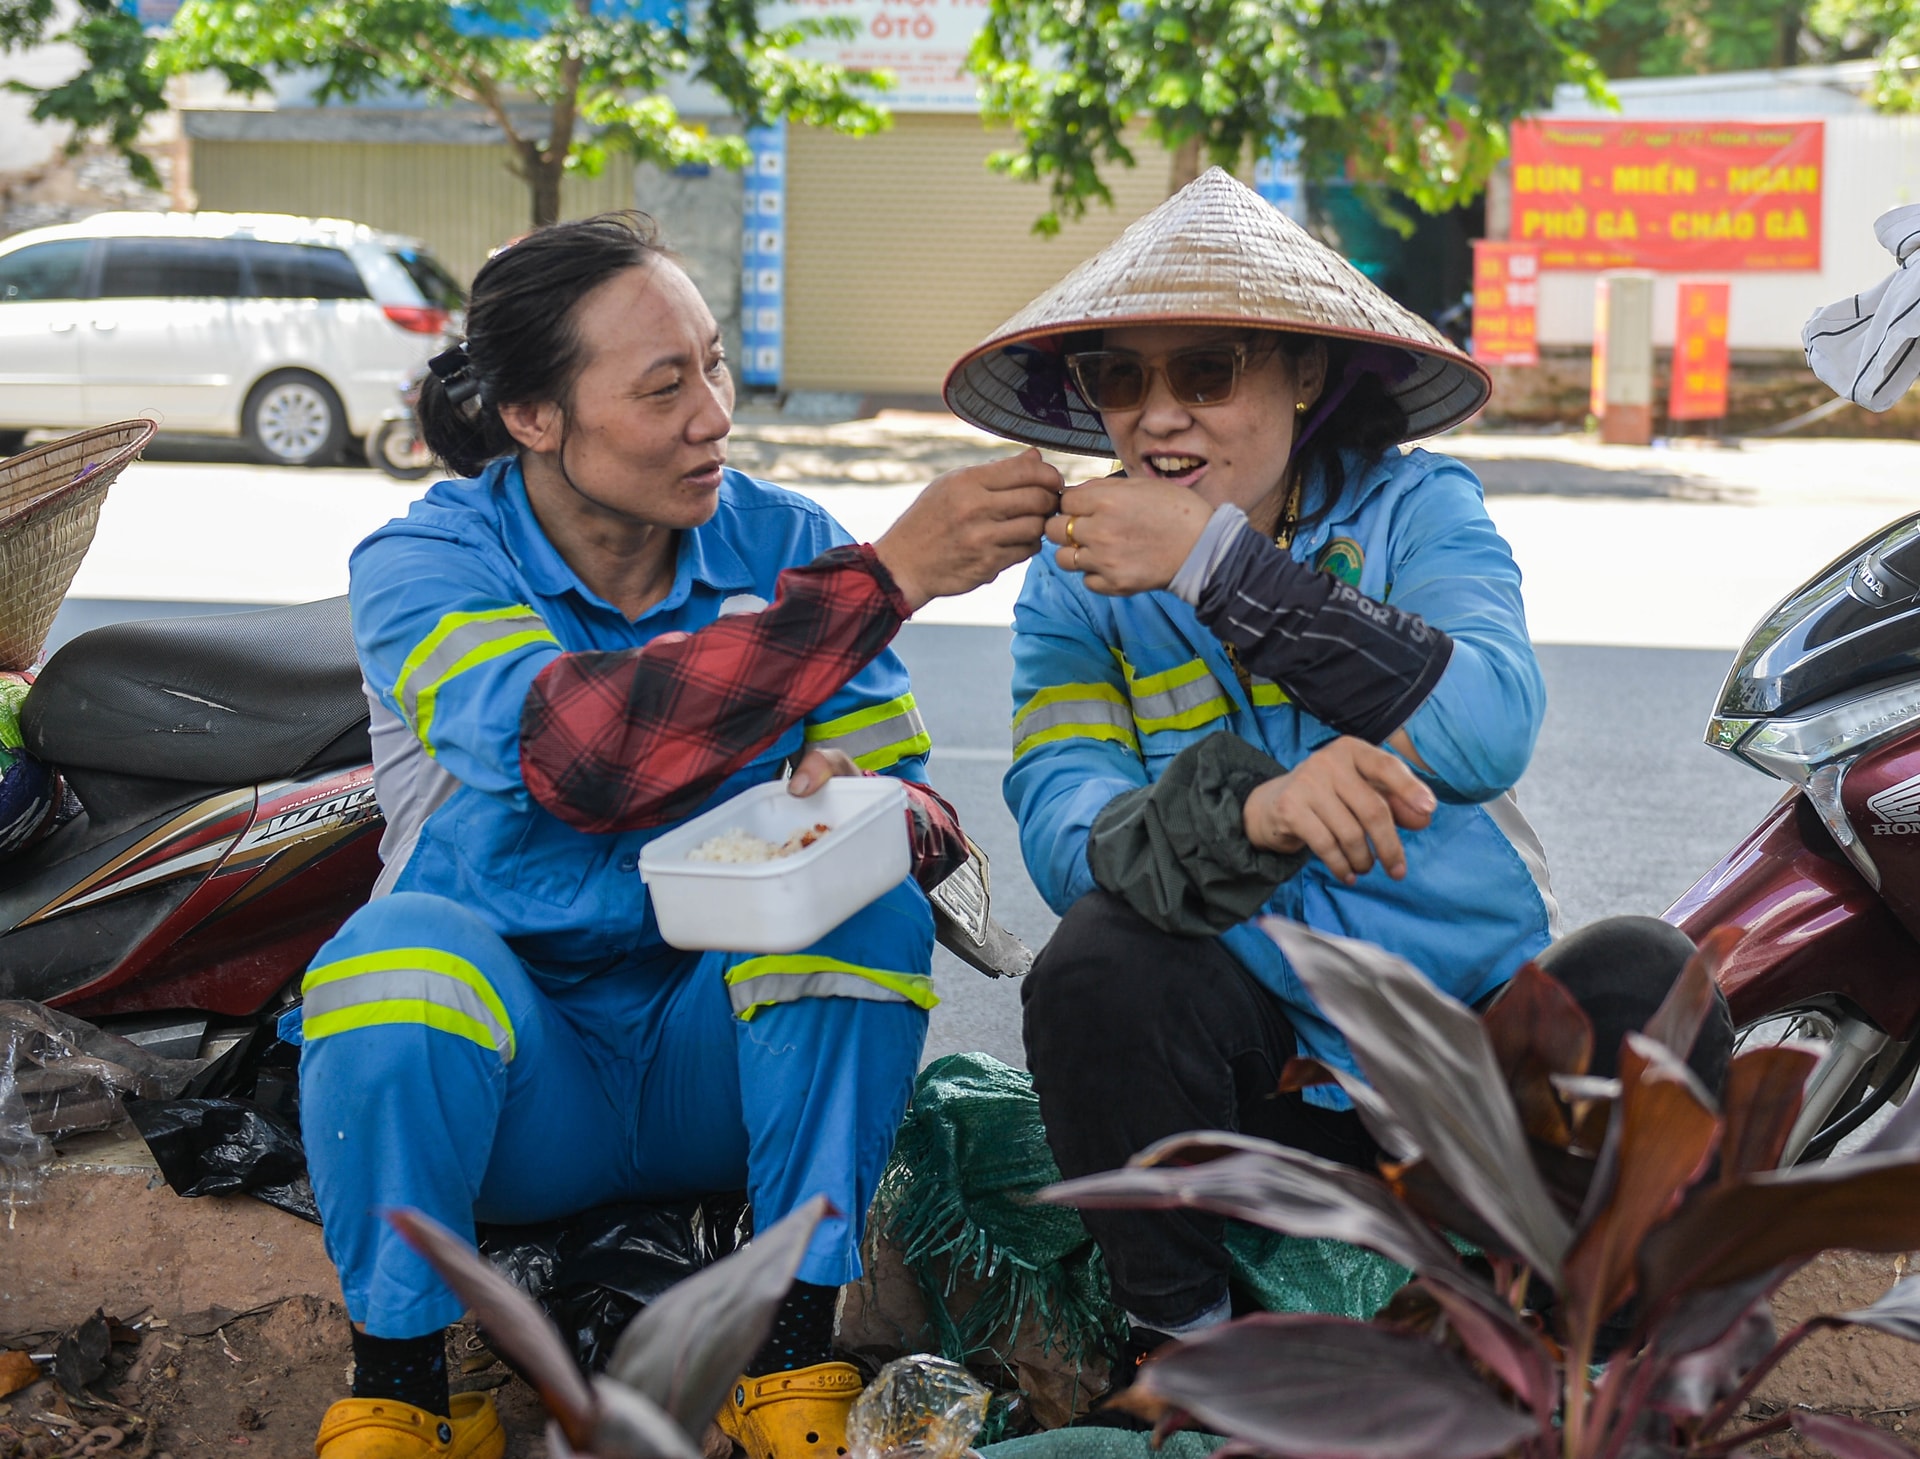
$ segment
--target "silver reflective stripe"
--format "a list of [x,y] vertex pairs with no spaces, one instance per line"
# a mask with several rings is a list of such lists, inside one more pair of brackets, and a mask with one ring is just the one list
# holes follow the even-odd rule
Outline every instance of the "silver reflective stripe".
[[729,985],[729,997],[734,1015],[743,1017],[754,1008],[812,998],[838,997],[873,1001],[912,1002],[902,994],[856,974],[827,971],[784,974],[765,973]]
[[1104,724],[1125,731],[1129,742],[1133,739],[1133,718],[1124,707],[1107,699],[1088,698],[1056,701],[1033,709],[1018,720],[1011,733],[1016,752],[1021,744],[1048,730],[1069,726]]
[[904,712],[842,735],[808,740],[808,748],[828,748],[840,750],[856,761],[867,755],[892,748],[927,734],[925,724],[916,706],[909,706]]
[[416,1000],[458,1012],[490,1032],[499,1055],[511,1061],[514,1040],[473,988],[453,977],[421,969],[397,969],[361,973],[320,984],[303,995],[303,1019],[311,1020],[352,1008],[394,1000]]
[[1154,722],[1165,720],[1219,701],[1223,712],[1231,709],[1225,690],[1210,672],[1196,680],[1153,693],[1136,696],[1133,700],[1134,715],[1146,729]]
[[1547,912],[1549,936],[1556,939],[1561,935],[1562,913],[1552,888],[1543,844],[1519,807],[1515,793],[1510,790],[1481,807],[1514,848],[1528,870]]
[[419,729],[419,700],[425,692],[438,687],[469,654],[489,643],[534,632],[550,635],[543,620],[530,606],[502,615],[477,616],[450,629],[424,657],[405,666],[401,683],[396,686],[396,694],[408,722]]
[[427,821],[457,790],[461,782],[432,758],[404,722],[394,715],[371,689],[363,684],[370,706],[370,730],[376,799],[386,824],[378,847],[382,866],[369,900],[389,895],[413,853]]

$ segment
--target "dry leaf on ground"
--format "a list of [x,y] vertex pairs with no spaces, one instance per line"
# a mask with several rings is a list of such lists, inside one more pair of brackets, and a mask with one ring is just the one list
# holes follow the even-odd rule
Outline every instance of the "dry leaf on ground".
[[20,1390],[37,1381],[42,1374],[26,1352],[15,1350],[0,1351],[0,1397],[4,1397]]

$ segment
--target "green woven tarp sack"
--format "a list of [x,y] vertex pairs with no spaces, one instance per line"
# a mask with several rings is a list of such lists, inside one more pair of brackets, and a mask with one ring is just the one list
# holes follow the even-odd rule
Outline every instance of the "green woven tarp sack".
[[[1124,1315],[1113,1306],[1104,1261],[1076,1211],[1032,1202],[1033,1193],[1061,1178],[1045,1140],[1031,1077],[978,1052],[940,1058],[922,1071],[873,1207],[874,1226],[898,1245],[927,1302],[944,1357],[963,1362],[994,1350],[1031,1317],[1038,1320],[1069,1361],[1124,1329]],[[1372,1317],[1411,1276],[1407,1270],[1363,1249],[1335,1241],[1298,1239],[1230,1222],[1227,1243],[1240,1295],[1268,1311],[1337,1313],[1363,1320]],[[956,1316],[947,1302],[963,1279],[980,1286],[972,1305]]]

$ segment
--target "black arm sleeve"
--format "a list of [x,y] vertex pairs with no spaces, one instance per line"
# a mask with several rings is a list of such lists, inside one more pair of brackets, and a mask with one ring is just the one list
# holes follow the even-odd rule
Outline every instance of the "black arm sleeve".
[[1328,574],[1311,570],[1250,528],[1243,528],[1208,580],[1197,606],[1198,617],[1222,642],[1234,646],[1248,669],[1279,682],[1297,705],[1340,732],[1379,744],[1401,726],[1430,694],[1450,661],[1454,641],[1444,632],[1414,615],[1367,597]]
[[1232,734],[1221,730],[1181,750],[1154,784],[1126,792],[1109,802],[1093,821],[1088,842],[1088,864],[1097,884],[1124,900],[1148,922],[1169,934],[1199,937],[1216,935],[1253,916],[1310,857],[1306,851],[1286,855],[1256,847],[1246,836],[1243,816],[1246,799],[1258,785],[1285,773],[1285,768],[1263,751]]

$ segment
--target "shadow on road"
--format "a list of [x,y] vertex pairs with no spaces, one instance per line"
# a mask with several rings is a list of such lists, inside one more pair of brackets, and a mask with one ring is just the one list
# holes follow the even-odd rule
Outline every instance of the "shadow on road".
[[1481,480],[1488,496],[1540,496],[1642,500],[1661,499],[1704,502],[1724,502],[1742,499],[1746,494],[1742,489],[1698,477],[1663,470],[1603,469],[1557,459],[1517,457],[1481,458],[1461,457]]

